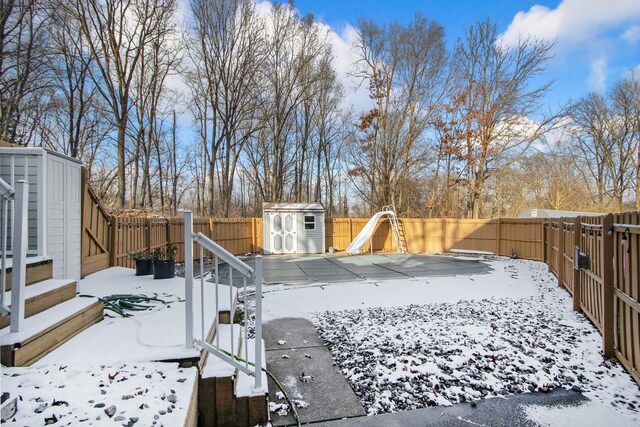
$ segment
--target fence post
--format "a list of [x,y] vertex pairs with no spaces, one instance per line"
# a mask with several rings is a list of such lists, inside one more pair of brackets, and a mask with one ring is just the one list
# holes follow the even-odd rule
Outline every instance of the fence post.
[[252,253],[256,253],[256,246],[257,223],[257,219],[253,217],[251,219],[251,237],[252,235],[251,244],[251,251]]
[[446,218],[442,218],[442,230],[441,249],[440,253],[444,253],[446,252],[447,232],[447,220]]
[[603,305],[602,328],[603,346],[603,353],[604,357],[614,357],[614,351],[615,322],[614,315],[614,299],[613,266],[614,260],[613,247],[614,243],[613,238],[613,214],[608,214],[602,219],[601,240],[602,247],[601,256],[602,275],[603,285],[603,293],[602,297]]
[[580,293],[581,289],[580,282],[580,278],[581,276],[579,267],[577,269],[578,261],[574,258],[579,254],[576,254],[575,248],[577,247],[580,253],[580,240],[582,229],[581,221],[581,217],[577,216],[574,220],[574,249],[573,253],[574,259],[573,286],[573,311],[580,311]]
[[188,210],[184,210],[184,232],[185,274],[185,344],[186,348],[193,348],[193,246],[192,241],[193,223],[192,212]]
[[255,387],[256,391],[262,388],[262,306],[262,255],[257,255],[255,261],[255,342]]
[[145,227],[146,251],[150,253],[152,249],[151,228],[151,219],[146,217],[144,221]]
[[353,240],[352,222],[352,218],[349,218],[349,237],[348,242],[346,246],[348,246]]
[[498,218],[496,224],[496,249],[495,253],[498,257],[500,255],[500,251],[501,245],[500,246],[501,232],[501,218]]
[[111,224],[111,240],[110,263],[110,267],[116,266],[116,255],[119,247],[117,238],[119,225],[118,222],[118,217],[112,214],[110,218]]
[[542,260],[548,265],[549,262],[547,248],[548,243],[547,240],[548,238],[546,224],[544,220],[539,220],[542,228],[541,232],[542,238]]
[[557,267],[558,281],[558,286],[561,287],[563,286],[562,279],[563,281],[564,267],[564,217],[559,218],[558,237],[558,263]]
[[12,249],[13,253],[12,274],[11,304],[10,323],[10,332],[15,333],[19,332],[25,316],[26,256],[28,245],[28,211],[29,183],[25,180],[19,180],[15,183],[14,222],[12,237]]

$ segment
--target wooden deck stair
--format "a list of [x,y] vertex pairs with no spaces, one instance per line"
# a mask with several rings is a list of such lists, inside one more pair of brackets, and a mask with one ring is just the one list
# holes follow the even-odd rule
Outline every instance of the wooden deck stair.
[[[231,426],[253,426],[266,423],[269,416],[267,395],[254,395],[249,392],[254,379],[205,351],[201,360],[198,398],[199,417],[197,425],[222,427]],[[221,311],[218,323],[207,341],[216,345],[216,334],[219,334],[219,344],[221,348],[230,351],[230,335],[233,328],[234,348],[235,356],[245,357],[243,334],[245,329],[238,324],[229,323],[231,316],[227,316]],[[249,340],[248,356],[250,361],[255,361],[254,348]],[[263,384],[267,384],[266,374],[263,373]],[[267,358],[263,352],[263,362]]]
[[[25,319],[20,333],[11,333],[8,317],[0,317],[0,359],[4,366],[27,366],[32,364],[90,326],[102,320],[103,316],[103,303],[95,298],[81,298],[76,296],[77,284],[75,280],[52,279],[52,259],[38,258],[27,262],[27,285],[25,289]],[[10,290],[11,266],[7,270],[8,287]],[[6,297],[9,302],[12,294],[7,291]]]

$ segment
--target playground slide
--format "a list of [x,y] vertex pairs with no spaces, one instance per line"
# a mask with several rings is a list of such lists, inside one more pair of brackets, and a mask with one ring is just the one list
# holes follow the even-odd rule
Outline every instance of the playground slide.
[[375,230],[379,219],[384,216],[388,216],[395,215],[395,211],[382,211],[377,213],[369,220],[365,226],[347,248],[347,253],[352,254],[358,254],[362,253],[362,250],[367,241],[369,241]]

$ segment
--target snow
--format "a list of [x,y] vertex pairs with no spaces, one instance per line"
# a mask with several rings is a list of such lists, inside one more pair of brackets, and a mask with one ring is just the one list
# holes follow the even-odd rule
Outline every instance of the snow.
[[23,342],[72,315],[88,307],[98,301],[94,298],[73,298],[73,299],[63,302],[45,311],[24,319],[21,324],[21,332],[10,333],[10,325],[0,330],[0,341],[3,346]]
[[[235,393],[236,397],[247,397],[262,396],[268,394],[268,384],[267,375],[263,370],[261,373],[261,388],[255,389],[255,378],[239,370],[235,385],[236,386]],[[248,362],[255,363],[255,349],[256,339],[248,339],[248,346],[246,355]],[[264,341],[262,341],[261,350],[263,367],[266,367],[266,354]],[[245,358],[245,352],[243,347],[240,357]]]
[[[26,264],[29,265],[51,260],[52,259],[49,255],[46,255],[42,256],[36,256],[26,257]],[[6,258],[5,261],[5,267],[8,269],[12,268],[12,266],[13,258]]]
[[621,418],[614,408],[592,402],[588,402],[579,406],[541,406],[533,405],[524,407],[525,412],[530,420],[536,423],[541,427],[549,427],[566,425],[569,419],[572,425],[587,427],[596,427],[612,425],[614,419],[616,427],[634,427],[638,425],[636,420],[628,418]]
[[616,360],[603,360],[601,353],[602,340],[597,330],[584,315],[572,311],[571,295],[557,285],[557,279],[548,273],[546,265],[538,262],[497,258],[486,262],[494,270],[488,275],[437,277],[297,287],[268,287],[265,291],[264,318],[303,317],[313,319],[337,366],[347,378],[368,413],[372,414],[438,405],[450,405],[460,402],[534,391],[546,391],[559,387],[579,391],[592,401],[591,407],[584,409],[597,415],[603,411],[612,411],[623,424],[640,422],[640,388]]
[[494,253],[492,252],[475,250],[459,249],[458,249],[453,248],[449,250],[449,252],[454,253],[464,254],[485,255],[494,255]]
[[[63,279],[49,279],[25,287],[24,296],[26,300],[35,296],[44,294],[46,293],[65,286],[75,282],[75,280]],[[6,300],[9,301],[11,300],[11,291],[6,291],[5,296]]]
[[[76,366],[85,366],[89,364],[112,364],[151,361],[173,360],[199,357],[199,349],[185,347],[185,311],[184,296],[185,286],[183,278],[153,280],[152,276],[134,276],[134,270],[120,267],[113,267],[88,276],[79,282],[80,294],[91,295],[100,297],[115,294],[141,294],[158,297],[169,302],[167,305],[159,304],[152,310],[135,312],[135,316],[123,318],[105,310],[105,314],[118,317],[107,317],[101,322],[84,331],[39,361],[36,365],[61,364]],[[210,330],[215,320],[215,284],[205,281],[205,309],[204,314],[205,334]],[[201,339],[200,280],[194,280],[194,336]],[[219,285],[219,311],[230,311],[229,292],[237,292],[227,286]],[[80,301],[86,298],[75,298]]]
[[463,299],[474,300],[493,297],[498,298],[526,298],[536,295],[536,289],[527,281],[521,280],[514,276],[510,262],[503,260],[485,262],[494,269],[491,274],[468,276],[422,277],[411,279],[371,280],[333,284],[315,284],[297,287],[282,285],[264,287],[263,312],[264,321],[287,317],[300,317],[312,319],[315,312],[345,310],[357,308],[390,307],[429,303],[452,303]]
[[[241,326],[237,324],[230,325],[228,324],[220,324],[217,328],[215,336],[212,343],[219,348],[224,351],[238,356],[240,348],[241,336]],[[201,375],[203,379],[217,377],[232,377],[236,368],[214,355],[209,354]]]
[[[162,425],[184,425],[197,376],[197,368],[180,368],[176,363],[150,363],[128,364],[79,368],[59,365],[23,368],[2,368],[2,389],[18,399],[18,411],[14,420],[2,424],[7,426],[44,425],[47,419],[57,418],[55,425],[124,425],[137,418],[136,424],[141,426]],[[110,418],[105,411],[115,405],[115,411]]]

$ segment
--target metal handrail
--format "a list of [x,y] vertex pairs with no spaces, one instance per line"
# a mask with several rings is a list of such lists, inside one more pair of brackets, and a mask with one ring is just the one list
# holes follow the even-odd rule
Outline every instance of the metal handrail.
[[4,179],[0,178],[0,196],[3,200],[7,200],[12,199],[15,197],[15,192],[14,188],[7,183]]
[[[185,328],[185,344],[188,349],[195,346],[208,352],[244,373],[254,377],[254,390],[262,390],[262,368],[263,364],[262,349],[262,257],[258,255],[256,259],[255,270],[202,233],[193,233],[193,219],[191,211],[183,211],[185,218]],[[243,340],[244,344],[244,360],[236,356],[236,350],[235,339],[232,325],[230,332],[230,352],[225,351],[220,345],[220,333],[216,330],[215,339],[215,345],[206,342],[205,329],[205,318],[204,289],[205,285],[203,265],[204,249],[212,253],[215,261],[215,301],[216,323],[219,324],[219,284],[220,260],[226,263],[229,273],[229,299],[230,309],[233,309],[233,271],[240,273],[243,281],[244,295],[247,296],[247,278],[254,278],[255,286],[255,340],[254,351],[255,363],[250,363],[248,350],[249,340],[245,327]],[[200,338],[194,338],[193,280],[193,247],[192,242],[199,244],[200,268]],[[244,318],[248,320],[248,308],[245,300],[244,309]],[[231,319],[235,313],[230,313]]]
[[192,236],[193,241],[201,245],[215,256],[216,256],[239,272],[244,276],[248,278],[255,277],[255,270],[242,261],[202,233],[198,233],[193,233]]

